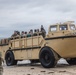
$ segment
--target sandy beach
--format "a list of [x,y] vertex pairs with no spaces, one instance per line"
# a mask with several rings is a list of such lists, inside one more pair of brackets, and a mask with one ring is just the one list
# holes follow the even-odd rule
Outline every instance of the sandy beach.
[[65,60],[61,59],[63,60],[60,60],[56,66],[54,67],[56,68],[51,68],[47,69],[42,67],[41,64],[37,63],[39,64],[33,64],[27,63],[25,63],[30,61],[26,61],[18,62],[18,64],[14,66],[11,66],[9,67],[4,64],[3,66],[4,70],[3,75],[76,75],[76,65],[72,65],[72,66],[68,64]]

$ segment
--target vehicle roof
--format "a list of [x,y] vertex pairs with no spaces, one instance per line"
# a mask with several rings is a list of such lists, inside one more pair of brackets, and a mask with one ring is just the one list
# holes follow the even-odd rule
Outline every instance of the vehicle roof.
[[50,26],[62,25],[76,25],[72,23],[66,23],[60,24],[62,23],[58,24],[59,23],[51,25]]

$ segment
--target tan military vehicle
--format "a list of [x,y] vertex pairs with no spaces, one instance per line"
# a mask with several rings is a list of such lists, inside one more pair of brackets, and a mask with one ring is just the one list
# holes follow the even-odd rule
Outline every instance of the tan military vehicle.
[[7,66],[16,65],[17,63],[17,61],[24,60],[30,60],[32,62],[39,62],[41,63],[43,67],[48,68],[54,67],[59,59],[62,58],[66,59],[69,64],[76,64],[76,30],[75,25],[71,22],[65,22],[67,23],[60,24],[50,25],[48,32],[48,33],[44,39],[43,36],[42,36],[40,31],[37,35],[38,36],[25,37],[21,38],[23,37],[17,37],[19,38],[13,37],[15,38],[10,38],[9,40],[5,39],[2,40],[0,46],[0,50],[2,53],[3,58],[7,61],[6,62]]

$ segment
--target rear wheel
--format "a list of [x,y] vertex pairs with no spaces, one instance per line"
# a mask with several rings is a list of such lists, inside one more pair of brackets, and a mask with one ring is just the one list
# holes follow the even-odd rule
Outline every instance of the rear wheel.
[[17,60],[14,59],[14,56],[12,51],[7,51],[5,57],[6,62],[7,66],[16,65],[17,64]]
[[55,59],[54,55],[52,51],[49,47],[44,47],[41,51],[39,57],[41,63],[43,67],[47,68],[51,68],[55,66]]
[[72,58],[72,59],[66,61],[71,65],[76,65],[76,58]]

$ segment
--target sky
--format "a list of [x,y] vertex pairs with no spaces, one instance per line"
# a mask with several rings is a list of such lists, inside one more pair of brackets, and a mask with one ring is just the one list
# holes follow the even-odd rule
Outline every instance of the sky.
[[9,37],[13,34],[14,30],[23,31],[29,31],[31,29],[36,29],[40,28],[41,25],[43,25],[47,32],[49,25],[52,25],[56,23],[60,23],[60,22],[62,23],[66,21],[75,21],[76,19],[76,0],[0,0],[0,37]]

